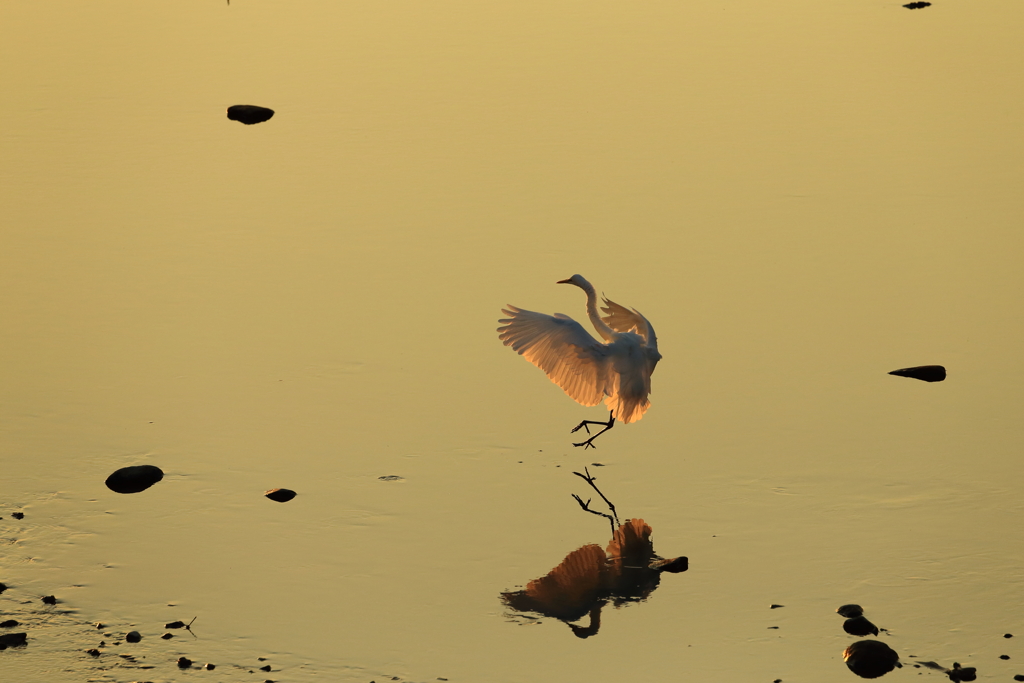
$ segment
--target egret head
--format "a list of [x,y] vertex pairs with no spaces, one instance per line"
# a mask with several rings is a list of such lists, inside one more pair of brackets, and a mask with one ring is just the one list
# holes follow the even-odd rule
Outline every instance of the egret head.
[[586,289],[590,284],[584,277],[578,274],[574,274],[573,276],[568,279],[559,281],[556,283],[561,284],[572,284],[582,288]]

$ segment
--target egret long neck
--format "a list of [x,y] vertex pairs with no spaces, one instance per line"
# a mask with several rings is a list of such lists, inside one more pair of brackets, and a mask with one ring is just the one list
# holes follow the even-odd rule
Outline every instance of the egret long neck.
[[600,317],[597,307],[597,297],[595,289],[589,282],[584,280],[579,286],[583,289],[587,296],[587,302],[586,307],[589,318],[597,331],[607,342],[613,341],[617,336],[614,330],[605,323]]

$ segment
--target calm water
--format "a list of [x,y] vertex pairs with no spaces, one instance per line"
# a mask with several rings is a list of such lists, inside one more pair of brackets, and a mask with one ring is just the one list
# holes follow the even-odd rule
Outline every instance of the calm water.
[[[706,680],[858,680],[841,662],[848,643],[836,606],[859,602],[901,656],[978,666],[980,679],[1007,680],[1024,671],[1022,489],[1024,170],[1022,5],[944,0],[912,12],[895,3],[752,2],[284,3],[7,3],[0,7],[0,207],[0,518],[0,618],[22,621],[30,645],[0,652],[5,681],[182,681],[177,656],[219,665],[206,679],[255,681],[269,662],[273,681],[455,681]],[[553,283],[577,272],[653,321],[664,357],[653,379],[652,407],[641,422],[615,428],[586,453],[571,447],[570,427],[606,413],[579,406],[496,339],[503,304],[584,318],[582,293]],[[588,466],[623,518],[646,519],[658,554],[689,556],[689,572],[664,576],[647,601],[604,609],[599,634],[580,640],[560,621],[513,614],[500,597],[547,573],[578,547],[610,542],[608,522],[581,512],[569,494],[592,495],[573,471]],[[102,485],[113,469],[143,462],[163,467],[166,479],[142,494],[117,496]],[[275,118],[251,128],[225,119],[225,107],[246,102],[276,109]],[[944,363],[950,379],[933,385],[885,374],[896,367]],[[162,641],[163,623],[197,617],[192,630]],[[279,485],[300,493],[284,506],[261,497]],[[138,646],[112,645],[133,628],[146,636]],[[905,666],[886,681],[925,672]],[[84,651],[107,641],[98,660]]]

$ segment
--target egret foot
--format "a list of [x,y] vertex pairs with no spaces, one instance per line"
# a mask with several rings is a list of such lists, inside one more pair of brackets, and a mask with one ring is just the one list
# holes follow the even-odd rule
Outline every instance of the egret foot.
[[599,436],[613,427],[615,422],[614,414],[610,412],[609,420],[605,422],[585,420],[570,431],[574,433],[581,428],[585,429],[590,435],[589,424],[601,425],[605,428],[591,437],[583,442],[572,444],[576,447],[584,446],[585,451],[587,447],[596,448],[592,442]]

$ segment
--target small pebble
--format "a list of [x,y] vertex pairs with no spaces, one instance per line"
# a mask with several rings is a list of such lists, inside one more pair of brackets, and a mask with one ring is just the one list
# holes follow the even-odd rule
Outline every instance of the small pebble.
[[20,512],[13,512],[11,516],[15,519],[16,519],[20,520],[24,518],[24,513]]
[[162,639],[168,640],[174,637],[174,635],[169,633],[166,633],[161,636]]
[[1005,655],[1000,655],[1000,657],[999,658],[1003,660],[1009,660],[1011,656],[1003,654]]
[[132,631],[127,633],[125,637],[125,641],[129,643],[136,643],[140,642],[142,638],[141,634],[137,631]]
[[851,618],[858,617],[863,615],[863,610],[860,605],[852,604],[847,604],[840,607],[835,611],[841,616]]
[[947,674],[954,683],[959,683],[965,681],[976,681],[976,667],[961,667],[959,663],[955,662],[954,661],[952,670],[947,671]]
[[898,654],[885,643],[875,640],[865,640],[850,644],[843,653],[843,657],[849,669],[859,676],[866,678],[877,678],[891,671],[898,666],[899,659]]
[[269,664],[258,668],[262,671],[269,672],[273,669],[272,668]]
[[227,108],[227,118],[248,125],[252,125],[266,121],[273,117],[275,112],[271,109],[254,105],[234,105]]
[[140,465],[121,468],[112,473],[105,481],[105,485],[112,491],[123,494],[137,493],[145,490],[163,479],[163,472],[160,468],[152,465]]
[[273,501],[282,503],[287,502],[295,498],[297,494],[292,490],[284,488],[277,488],[265,492],[265,496]]
[[946,379],[946,369],[940,365],[927,365],[900,369],[889,372],[888,374],[903,377],[913,378],[927,382],[940,382]]
[[[1012,638],[1013,636],[1013,634],[1007,633],[1002,637],[1007,638]],[[0,585],[2,585],[1,583]]]
[[192,667],[192,661],[186,657],[182,656],[177,661],[177,667],[184,669]]
[[19,646],[27,644],[27,634],[23,632],[21,633],[12,633],[0,635],[0,650],[9,646]]
[[853,617],[843,622],[843,629],[848,633],[855,636],[862,637],[869,635],[878,635],[879,631],[875,625],[863,616]]
[[208,663],[203,666],[207,670],[213,670],[217,667],[212,663]]
[[175,621],[166,624],[164,628],[171,629],[177,629],[185,627],[185,623],[181,621]]
[[94,624],[94,625],[96,629],[100,630],[106,627],[105,626],[105,625],[99,622],[98,622]]
[[50,605],[55,605],[57,601],[54,595],[48,595],[50,596],[45,596],[41,599],[43,603]]
[[89,649],[84,652],[94,657],[98,657],[101,655],[100,654],[99,650],[95,649]]
[[[0,583],[0,593],[2,593],[8,589],[7,585],[3,583]],[[1008,634],[1006,637],[1010,637]]]

